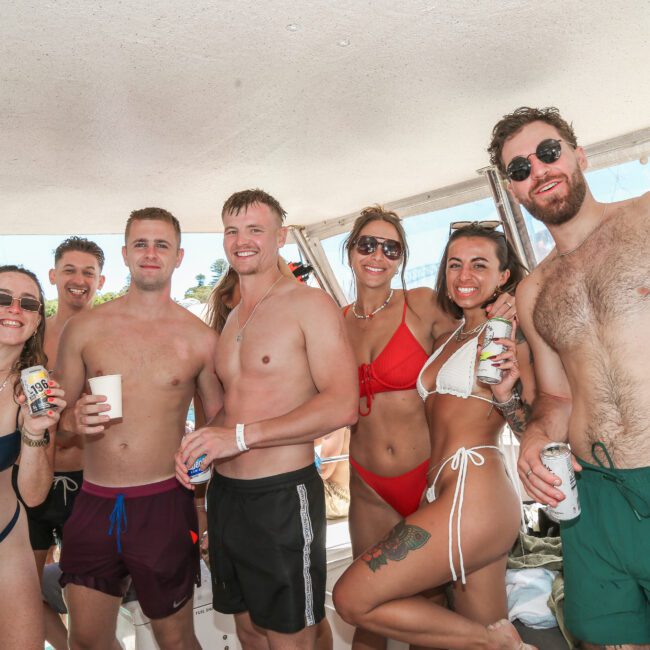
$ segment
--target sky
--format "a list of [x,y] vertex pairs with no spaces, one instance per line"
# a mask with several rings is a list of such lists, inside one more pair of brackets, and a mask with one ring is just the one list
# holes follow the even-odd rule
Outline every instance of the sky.
[[[410,269],[438,261],[448,232],[448,222],[453,220],[489,218],[494,209],[489,199],[407,219],[405,225],[411,248]],[[0,238],[0,264],[20,264],[35,272],[41,281],[47,299],[56,299],[56,289],[49,284],[47,273],[53,265],[53,251],[68,234],[58,236],[42,235],[5,235]],[[204,274],[208,282],[211,277],[210,267],[218,258],[224,258],[222,233],[194,233],[183,235],[182,240],[185,256],[180,268],[175,271],[172,284],[172,297],[181,301],[187,288],[197,285],[195,275]],[[620,200],[641,194],[650,190],[650,165],[634,160],[620,165],[587,173],[588,183],[596,199],[605,202]],[[106,258],[104,273],[106,280],[104,291],[119,291],[126,283],[128,271],[122,259],[123,234],[87,236],[103,248]],[[348,296],[352,296],[352,284],[349,272],[341,256],[341,244],[345,236],[338,235],[322,243],[334,270]],[[289,244],[283,249],[282,254],[287,261],[299,261],[300,257],[296,244]],[[544,228],[541,224],[526,215],[527,224],[532,235]]]

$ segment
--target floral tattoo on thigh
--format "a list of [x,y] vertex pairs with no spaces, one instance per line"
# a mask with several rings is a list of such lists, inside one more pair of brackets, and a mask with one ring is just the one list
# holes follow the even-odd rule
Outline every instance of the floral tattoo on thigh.
[[409,551],[415,550],[421,548],[427,542],[431,535],[425,530],[417,526],[408,524],[401,520],[384,539],[371,548],[362,556],[362,560],[367,563],[370,569],[375,572],[390,561],[400,561],[406,558]]

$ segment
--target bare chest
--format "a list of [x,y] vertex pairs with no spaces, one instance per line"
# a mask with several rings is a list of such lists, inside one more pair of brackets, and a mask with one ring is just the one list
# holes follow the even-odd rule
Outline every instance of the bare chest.
[[194,383],[201,368],[200,352],[197,348],[198,344],[180,331],[169,331],[164,333],[138,331],[108,334],[87,346],[84,352],[84,360],[88,377],[112,374],[122,374],[124,384],[132,381],[156,388],[180,388]]
[[621,223],[602,228],[578,251],[569,256],[557,258],[547,267],[535,306],[534,319],[536,329],[551,346],[559,352],[601,339],[611,330],[637,322],[646,322],[650,312],[650,238],[648,228],[627,228]]

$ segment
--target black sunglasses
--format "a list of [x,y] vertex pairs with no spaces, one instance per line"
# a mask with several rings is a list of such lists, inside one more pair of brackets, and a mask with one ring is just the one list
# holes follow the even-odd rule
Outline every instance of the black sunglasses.
[[375,252],[379,245],[382,249],[383,253],[386,258],[392,260],[397,260],[401,258],[403,251],[401,243],[396,240],[364,235],[357,238],[353,243],[358,253],[362,255],[369,255]]
[[41,302],[34,298],[28,297],[21,297],[15,298],[11,295],[6,293],[0,293],[0,307],[10,307],[15,300],[23,311],[38,312],[41,306]]
[[506,169],[507,177],[512,181],[519,182],[528,178],[531,172],[530,156],[535,155],[542,163],[549,164],[556,162],[561,157],[561,141],[556,139],[545,139],[539,143],[534,154],[532,153],[527,156],[517,156],[511,160]]
[[454,231],[466,229],[482,229],[492,231],[503,226],[502,222],[499,220],[486,220],[482,221],[458,221],[450,223],[449,235],[451,235]]

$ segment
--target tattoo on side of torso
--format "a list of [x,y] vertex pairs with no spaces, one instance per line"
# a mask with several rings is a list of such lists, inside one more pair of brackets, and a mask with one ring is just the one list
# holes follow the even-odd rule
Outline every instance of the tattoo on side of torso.
[[407,524],[401,520],[384,539],[371,548],[362,556],[362,560],[367,563],[370,569],[374,572],[387,564],[389,560],[397,562],[405,559],[409,552],[423,547],[429,539],[431,535],[425,530],[417,526]]

